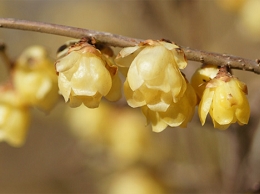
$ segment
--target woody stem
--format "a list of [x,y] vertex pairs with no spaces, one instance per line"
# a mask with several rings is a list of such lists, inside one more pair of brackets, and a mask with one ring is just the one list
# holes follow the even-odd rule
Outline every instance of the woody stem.
[[[21,30],[32,31],[57,35],[80,39],[81,38],[86,37],[91,38],[91,37],[95,38],[98,42],[112,46],[117,47],[126,47],[138,45],[143,40],[110,33],[106,32],[97,31],[86,29],[48,23],[14,19],[12,18],[0,18],[0,28],[8,28]],[[231,55],[209,52],[190,48],[186,47],[181,47],[183,50],[188,60],[193,61],[209,64],[220,66],[227,65],[233,69],[237,69],[254,72],[255,73],[260,74],[260,59],[252,60],[243,58]]]

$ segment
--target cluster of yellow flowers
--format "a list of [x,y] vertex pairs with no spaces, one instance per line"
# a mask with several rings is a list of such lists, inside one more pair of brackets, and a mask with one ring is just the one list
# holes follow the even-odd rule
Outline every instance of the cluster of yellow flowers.
[[224,67],[220,68],[215,66],[205,65],[195,73],[190,84],[181,70],[185,68],[187,64],[184,53],[181,48],[172,42],[164,40],[159,41],[147,40],[134,47],[123,48],[114,60],[112,51],[107,47],[98,45],[86,39],[82,40],[70,46],[62,57],[59,58],[56,63],[56,70],[58,74],[58,83],[60,91],[64,98],[73,108],[83,103],[88,107],[93,108],[98,107],[102,96],[112,101],[117,101],[120,97],[120,80],[118,76],[118,69],[126,76],[123,88],[128,105],[134,108],[140,107],[148,122],[152,125],[153,131],[159,132],[163,130],[168,126],[175,127],[186,127],[193,117],[195,108],[199,103],[199,116],[203,125],[209,112],[215,127],[221,129],[225,129],[232,123],[238,122],[241,125],[248,123],[250,112],[249,104],[246,98],[246,85],[241,82],[230,74]]
[[147,120],[147,123],[152,125],[153,131],[160,132],[169,127],[186,127],[193,117],[196,105],[198,105],[198,113],[203,126],[209,112],[216,128],[225,129],[229,127],[231,123],[236,123],[243,125],[248,123],[250,112],[249,104],[246,97],[247,91],[246,85],[230,74],[226,67],[218,67],[210,65],[203,65],[193,76],[190,84],[181,70],[188,66],[184,53],[181,48],[172,42],[164,40],[157,41],[147,40],[134,47],[123,48],[115,58],[111,47],[98,43],[93,39],[84,38],[78,41],[70,42],[69,47],[61,47],[58,53],[58,58],[54,66],[45,49],[38,46],[31,47],[25,50],[14,63],[11,69],[10,78],[7,83],[0,86],[0,141],[6,141],[15,146],[23,145],[28,124],[30,107],[36,107],[46,112],[50,111],[59,98],[59,92],[71,107],[77,107],[83,104],[90,108],[97,108],[103,96],[110,101],[120,100],[122,84],[119,75],[119,70],[126,77],[123,87],[126,100],[129,106],[135,108],[140,107]]
[[59,97],[57,79],[53,63],[47,55],[46,50],[40,46],[33,46],[28,48],[20,55],[11,68],[10,77],[8,81],[0,86],[0,141],[5,141],[14,146],[21,146],[25,142],[26,134],[29,125],[30,115],[30,107],[35,107],[45,112],[49,112],[57,101]]

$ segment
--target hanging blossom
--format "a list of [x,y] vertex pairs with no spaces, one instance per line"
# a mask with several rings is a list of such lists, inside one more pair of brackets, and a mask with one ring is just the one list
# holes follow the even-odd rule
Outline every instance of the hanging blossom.
[[28,128],[29,124],[30,116],[29,109],[28,105],[24,104],[22,99],[17,92],[13,89],[11,85],[7,84],[9,85],[4,85],[0,86],[0,141],[5,141],[11,145],[17,147],[19,147],[23,145],[25,141]]
[[31,106],[35,106],[40,109],[44,111],[50,111],[54,106],[58,100],[59,96],[58,89],[58,82],[57,77],[53,63],[48,56],[46,49],[40,46],[31,46],[24,51],[18,58],[15,63],[12,72],[12,77],[15,90],[19,93],[20,98],[27,104]]
[[103,46],[99,45],[100,49],[98,49],[93,45],[88,43],[86,39],[83,39],[78,42],[70,46],[64,56],[60,57],[56,62],[56,70],[58,74],[58,84],[60,92],[64,98],[66,102],[69,102],[70,107],[79,107],[82,103],[86,106],[90,108],[94,108],[98,107],[101,99],[104,95],[109,101],[114,101],[118,100],[121,96],[121,82],[119,78],[117,70],[117,66],[115,66],[111,55],[113,54],[112,50],[108,47]]
[[[180,70],[185,68],[187,64],[184,53],[178,46],[171,42],[165,41],[164,40],[160,41],[147,40],[136,46],[122,49],[116,59],[116,62],[120,67],[127,68],[126,72],[126,80],[124,84],[124,91],[127,102],[132,107],[142,107],[143,112],[147,118],[147,119],[152,121],[153,131],[161,131],[167,127],[167,125],[174,126],[181,126],[185,119],[181,121],[171,114],[174,110],[178,112],[177,103],[185,100],[182,99],[187,88],[186,80]],[[154,115],[162,115],[164,114],[169,116],[173,121],[158,126],[155,122],[164,123],[159,121],[162,117]],[[190,100],[193,102],[196,98],[196,95],[191,95],[194,99]],[[188,113],[182,117],[190,117]],[[185,98],[189,96],[187,91]],[[155,119],[154,117],[159,117]]]
[[166,111],[172,101],[177,102],[183,95],[187,87],[185,79],[179,69],[185,68],[187,64],[182,50],[175,44],[163,41],[159,41],[147,40],[134,47],[130,47],[122,49],[116,59],[116,63],[120,66],[129,68],[124,86],[124,91],[128,104],[132,107],[140,107],[146,105],[152,110],[157,111]]
[[231,124],[237,122],[240,126],[248,123],[250,115],[250,109],[248,101],[246,97],[247,93],[247,87],[244,83],[239,81],[238,79],[234,77],[227,71],[226,67],[221,67],[216,77],[208,82],[207,84],[200,103],[198,111],[199,115],[202,125],[204,125],[206,118],[209,112],[215,128],[223,129],[227,129]]

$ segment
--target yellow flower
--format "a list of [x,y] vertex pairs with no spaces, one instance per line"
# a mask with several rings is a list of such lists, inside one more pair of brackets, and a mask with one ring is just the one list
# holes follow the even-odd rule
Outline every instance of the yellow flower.
[[49,111],[53,107],[57,101],[59,97],[58,90],[58,83],[57,77],[53,63],[48,57],[46,51],[43,47],[39,46],[32,46],[28,48],[20,55],[15,64],[13,72],[13,80],[15,89],[19,94],[19,95],[26,104],[30,105],[35,106],[45,111]]
[[90,108],[95,108],[99,106],[99,103],[103,95],[108,98],[106,99],[113,101],[117,100],[121,97],[121,93],[120,89],[121,83],[117,73],[117,67],[113,63],[112,59],[110,59],[107,55],[103,55],[100,50],[97,49],[93,46],[84,41],[80,41],[70,47],[66,55],[60,59],[56,63],[56,70],[58,73],[58,84],[60,91],[64,98],[67,103],[69,101],[70,107],[75,107],[79,106],[83,103]]
[[9,143],[11,145],[17,147],[22,146],[25,140],[29,123],[30,118],[29,109],[27,106],[22,103],[21,99],[14,90],[13,90],[9,87],[5,87],[1,86],[0,89],[0,141],[5,141]]
[[232,123],[238,122],[239,125],[243,125],[248,123],[250,115],[250,109],[248,101],[246,97],[247,91],[247,86],[236,78],[229,74],[224,72],[220,72],[213,80],[209,81],[203,94],[203,96],[198,108],[199,115],[202,125],[204,125],[207,114],[210,113],[215,128],[223,129],[227,129]]
[[177,102],[175,104],[173,101],[165,112],[154,111],[148,108],[150,107],[147,106],[143,106],[142,109],[143,113],[146,117],[149,124],[151,121],[153,131],[158,132],[160,132],[164,130],[167,126],[176,127],[180,126],[181,127],[187,127],[188,122],[190,122],[193,116],[195,107],[197,103],[197,99],[196,94],[193,88],[190,84],[187,84],[187,89],[184,94],[182,98]]
[[200,101],[200,99],[201,99],[206,86],[207,82],[216,77],[217,74],[219,70],[218,66],[210,65],[206,64],[208,65],[203,65],[198,69],[196,71],[193,75],[191,79],[191,84],[195,90],[197,95],[198,95]]
[[185,79],[179,69],[179,68],[183,69],[187,65],[183,51],[176,45],[169,42],[148,40],[143,42],[138,46],[125,48],[121,50],[116,59],[117,64],[122,67],[129,68],[124,86],[124,91],[128,104],[132,107],[148,106],[152,111],[166,111],[171,102],[177,102],[183,95],[187,87]]

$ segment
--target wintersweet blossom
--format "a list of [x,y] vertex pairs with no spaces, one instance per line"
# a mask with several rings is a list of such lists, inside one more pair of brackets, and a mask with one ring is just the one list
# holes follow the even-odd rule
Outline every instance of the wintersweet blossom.
[[173,43],[164,41],[159,41],[147,40],[134,47],[129,47],[122,49],[116,59],[116,63],[121,67],[129,68],[124,86],[124,90],[127,102],[132,107],[137,107],[146,106],[153,111],[166,111],[172,102],[177,103],[184,94],[186,87],[186,81],[180,70],[186,67],[187,64],[185,58],[184,53],[178,46]]
[[208,112],[212,119],[215,128],[223,129],[227,129],[231,124],[237,122],[240,126],[248,123],[250,115],[250,109],[248,101],[246,97],[247,91],[247,86],[236,78],[231,75],[221,68],[217,76],[213,79],[207,83],[203,96],[199,105],[199,110],[198,108],[199,115],[202,125],[204,125]]
[[13,89],[8,86],[1,86],[0,89],[0,141],[5,141],[11,145],[17,147],[21,146],[24,144],[28,128],[30,118],[29,109],[27,105],[23,104],[23,102],[20,97]]
[[57,101],[59,97],[58,90],[58,82],[57,77],[53,63],[47,55],[47,51],[43,47],[39,46],[31,46],[24,51],[18,58],[15,63],[13,71],[13,81],[15,89],[19,94],[20,98],[27,104],[30,105],[35,106],[45,111],[51,110]]
[[196,94],[193,88],[190,84],[187,84],[187,88],[182,98],[177,102],[171,102],[169,107],[168,107],[166,111],[162,112],[163,111],[155,111],[151,110],[148,106],[144,106],[141,108],[143,113],[146,117],[147,119],[147,123],[151,123],[153,131],[158,132],[159,132],[163,131],[166,127],[170,126],[171,127],[187,127],[188,122],[190,122],[194,114],[195,107],[197,103],[197,99]]
[[56,70],[58,74],[58,84],[60,92],[64,98],[67,103],[69,101],[70,107],[76,107],[81,105],[82,103],[86,106],[90,108],[94,108],[98,107],[100,101],[103,96],[107,97],[108,100],[115,101],[121,97],[121,93],[120,89],[121,83],[117,73],[117,67],[113,63],[112,59],[107,56],[105,52],[103,55],[101,51],[85,41],[79,41],[79,42],[69,47],[68,51],[65,56],[57,60],[56,65]]

